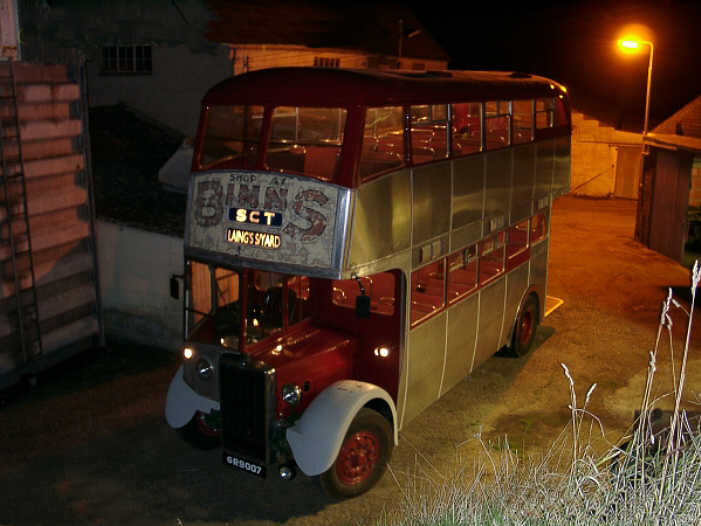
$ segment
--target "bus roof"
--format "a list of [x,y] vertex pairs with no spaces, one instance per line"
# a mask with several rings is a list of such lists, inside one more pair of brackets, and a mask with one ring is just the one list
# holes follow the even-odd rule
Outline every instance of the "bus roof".
[[229,78],[212,87],[203,98],[203,105],[245,104],[332,107],[377,106],[446,103],[479,100],[505,100],[550,97],[562,94],[566,91],[563,86],[548,78],[522,73],[495,71],[434,71],[418,72],[394,70],[353,70],[301,67],[288,67],[258,70]]

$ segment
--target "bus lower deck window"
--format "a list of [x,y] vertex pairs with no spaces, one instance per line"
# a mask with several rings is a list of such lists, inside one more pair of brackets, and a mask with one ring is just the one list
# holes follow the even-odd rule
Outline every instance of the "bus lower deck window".
[[532,244],[541,240],[545,237],[547,230],[546,222],[546,218],[544,213],[539,213],[534,216],[531,220],[530,240],[531,244]]
[[479,281],[481,286],[498,276],[504,272],[504,232],[502,231],[480,243]]
[[447,257],[448,276],[447,293],[449,302],[456,301],[477,288],[477,272],[478,268],[477,245],[474,244]]
[[442,309],[445,303],[445,283],[444,260],[439,260],[412,272],[411,285],[411,321],[412,327]]

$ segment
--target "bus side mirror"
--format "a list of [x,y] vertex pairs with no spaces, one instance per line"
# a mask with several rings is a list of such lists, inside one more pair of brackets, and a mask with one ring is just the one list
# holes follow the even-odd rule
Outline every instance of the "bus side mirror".
[[178,277],[181,277],[176,275],[172,275],[170,279],[170,296],[174,299],[179,299],[179,286]]
[[357,318],[366,318],[370,317],[370,296],[362,294],[358,296],[357,295],[356,300],[355,310]]

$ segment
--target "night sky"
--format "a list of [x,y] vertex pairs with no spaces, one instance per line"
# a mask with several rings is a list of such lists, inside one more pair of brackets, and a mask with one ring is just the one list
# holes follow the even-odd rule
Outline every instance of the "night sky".
[[636,55],[624,55],[617,51],[616,41],[625,25],[636,23],[649,29],[648,39],[655,44],[652,77],[650,128],[660,122],[701,93],[701,2],[678,2],[663,0],[652,2],[559,2],[555,5],[535,2],[508,7],[496,2],[469,3],[469,7],[458,8],[439,1],[414,3],[412,7],[421,21],[450,56],[449,67],[453,69],[496,69],[526,71],[554,78],[567,86],[575,107],[621,128],[640,131],[643,121],[648,60],[647,50]]

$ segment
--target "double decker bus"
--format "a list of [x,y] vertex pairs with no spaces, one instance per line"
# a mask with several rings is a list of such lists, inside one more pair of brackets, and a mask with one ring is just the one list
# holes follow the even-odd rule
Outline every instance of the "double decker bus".
[[169,387],[165,411],[168,424],[199,448],[221,447],[224,464],[261,477],[272,471],[290,479],[297,469],[310,476],[320,476],[323,487],[333,496],[350,497],[366,491],[381,477],[402,428],[503,346],[522,356],[529,350],[545,308],[550,208],[554,198],[569,190],[570,111],[565,87],[549,79],[523,73],[454,71],[424,72],[330,70],[310,68],[281,68],[257,71],[230,78],[211,88],[204,98],[189,187],[185,238],[184,359]]

